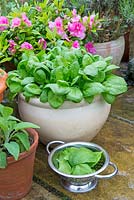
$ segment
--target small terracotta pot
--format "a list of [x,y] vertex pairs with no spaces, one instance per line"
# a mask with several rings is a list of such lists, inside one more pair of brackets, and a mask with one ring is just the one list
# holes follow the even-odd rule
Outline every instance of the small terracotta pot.
[[38,144],[38,134],[34,129],[30,128],[28,129],[27,129],[30,135],[34,140],[33,144],[31,146],[29,151],[21,153],[18,160],[16,162],[13,157],[9,157],[8,160],[8,164],[7,168],[3,169],[0,169],[0,200],[17,200],[22,198],[23,197],[30,191],[32,183],[33,171],[34,162],[36,149]]
[[2,101],[3,97],[3,93],[6,88],[6,82],[7,76],[8,76],[6,72],[0,68],[0,103]]

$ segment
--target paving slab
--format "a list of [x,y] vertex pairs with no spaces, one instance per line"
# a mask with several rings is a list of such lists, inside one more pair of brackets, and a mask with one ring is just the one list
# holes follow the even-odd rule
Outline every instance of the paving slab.
[[134,87],[131,87],[128,91],[128,92],[124,94],[119,96],[116,100],[114,104],[112,106],[111,114],[112,116],[125,121],[132,123],[134,123]]
[[33,182],[31,191],[30,192],[26,197],[22,198],[22,200],[60,200],[60,198],[50,192],[40,185],[34,182]]

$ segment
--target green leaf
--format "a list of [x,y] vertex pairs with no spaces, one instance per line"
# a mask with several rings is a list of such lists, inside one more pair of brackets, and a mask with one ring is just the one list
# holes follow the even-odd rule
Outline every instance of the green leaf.
[[12,94],[13,93],[20,93],[21,92],[23,88],[20,82],[11,82],[9,86],[8,86]]
[[34,74],[34,75],[35,80],[39,83],[43,83],[42,84],[46,82],[46,73],[44,69],[40,68],[36,68],[33,74]]
[[8,119],[12,121],[16,121],[20,122],[21,120],[13,116],[9,116],[9,118]]
[[5,152],[0,152],[0,168],[6,168],[7,165],[6,154]]
[[114,65],[111,65],[107,66],[107,68],[103,71],[105,72],[112,71],[110,70],[121,68],[118,66]]
[[47,89],[43,89],[43,90],[40,96],[40,100],[42,103],[46,103],[48,100],[48,90]]
[[105,86],[106,90],[106,92],[111,94],[114,95],[118,95],[122,93],[127,91],[127,85],[124,79],[121,77],[114,75],[109,75],[106,80],[103,84]]
[[104,58],[104,60],[109,66],[111,64],[113,57],[111,56]]
[[33,83],[29,84],[24,87],[24,91],[28,92],[32,94],[39,95],[41,92],[41,90],[37,84],[36,84]]
[[27,64],[27,60],[21,60],[18,65],[17,68],[18,71],[21,77],[23,78],[27,76],[26,66]]
[[95,76],[93,80],[96,82],[103,82],[105,78],[105,72],[103,71],[99,71],[97,75]]
[[83,175],[90,174],[96,171],[94,170],[87,164],[81,164],[74,166],[72,169],[72,174],[75,175]]
[[12,141],[8,143],[3,144],[5,145],[4,146],[8,151],[14,158],[16,160],[18,160],[19,155],[20,151],[19,146],[16,142]]
[[81,76],[76,76],[72,81],[71,86],[75,85],[79,79],[80,77]]
[[71,79],[73,79],[78,76],[78,71],[79,73],[80,66],[78,61],[74,61],[70,66],[70,73]]
[[102,94],[100,93],[105,92],[105,88],[102,84],[97,82],[92,82],[94,83],[86,83],[84,86],[83,93],[85,97],[96,96],[94,95]]
[[23,94],[25,97],[25,99],[29,99],[29,101],[31,97],[34,97],[34,94],[32,94],[26,91],[24,91]]
[[60,160],[59,162],[59,166],[58,170],[62,172],[67,174],[71,174],[71,167],[68,162],[67,160]]
[[40,127],[32,123],[28,122],[20,122],[19,124],[18,122],[14,128],[15,132],[16,131],[28,128],[40,128]]
[[14,138],[20,139],[19,140],[23,145],[23,146],[26,148],[24,149],[28,151],[30,147],[29,137],[28,134],[21,132],[20,133],[16,133],[13,137]]
[[26,85],[31,83],[34,82],[34,77],[27,77],[25,78],[21,81],[21,85]]
[[7,134],[8,128],[8,127],[6,123],[4,123],[8,121],[4,119],[6,118],[0,117],[0,130],[3,130],[5,136],[6,132]]
[[83,70],[86,75],[95,76],[98,74],[98,68],[94,66],[90,65],[86,66],[84,70]]
[[46,38],[50,40],[50,41],[54,39],[55,37],[55,31],[51,31],[50,29],[46,27]]
[[7,106],[2,106],[4,105],[0,104],[0,112],[3,117],[7,118],[13,113],[13,109],[12,108]]
[[4,59],[0,60],[0,64],[4,63],[8,61],[11,61],[12,57],[7,57],[9,58],[2,58]]
[[83,95],[80,89],[75,87],[71,87],[73,88],[70,88],[70,90],[66,97],[67,99],[77,103],[81,101],[83,99]]
[[95,62],[91,64],[93,68],[96,67],[94,68],[98,68],[98,70],[104,70],[106,68],[107,64],[105,61],[99,61]]
[[65,87],[67,86],[68,88],[69,84],[67,81],[62,80],[58,80],[57,83],[59,85]]
[[65,97],[61,96],[55,94],[50,90],[48,93],[48,101],[51,107],[52,105],[53,108],[57,108],[56,109],[60,107],[64,102],[64,98]]
[[107,103],[112,104],[115,100],[115,96],[107,93],[102,93],[103,98],[104,98]]
[[64,80],[63,68],[65,67],[60,66],[56,68],[55,71],[56,80]]
[[91,64],[93,61],[90,55],[86,54],[83,56],[82,63],[83,67],[85,67]]
[[94,96],[89,96],[91,97],[86,97],[84,98],[89,104],[93,102],[94,98]]
[[71,165],[72,166],[84,163],[93,163],[95,164],[100,160],[102,152],[98,152],[96,153],[87,148],[83,147],[79,147],[81,148],[75,148],[77,149],[72,151],[70,150],[69,162]]
[[50,84],[52,83],[48,84],[44,87],[46,88],[50,88],[54,94],[58,95],[62,95],[67,94],[70,90],[68,86],[63,86],[59,85],[56,83],[54,83]]

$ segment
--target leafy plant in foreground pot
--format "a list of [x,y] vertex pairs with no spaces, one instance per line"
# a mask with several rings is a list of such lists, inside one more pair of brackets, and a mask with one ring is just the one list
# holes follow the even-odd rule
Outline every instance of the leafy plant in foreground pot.
[[38,142],[38,133],[33,129],[31,128],[38,128],[40,127],[32,123],[27,122],[23,122],[12,115],[13,111],[13,109],[4,105],[0,104],[0,180],[2,184],[0,186],[0,199],[12,199],[14,200],[22,197],[26,195],[30,188],[32,182],[33,168],[35,153]]
[[[62,113],[66,113],[64,117],[62,117],[63,125],[72,118],[73,124],[74,122],[76,108],[69,116],[69,112],[67,108],[81,107],[88,106],[84,111],[87,112],[88,116],[84,115],[82,119],[77,120],[77,123],[72,127],[77,127],[77,131],[82,130],[78,125],[78,121],[83,121],[84,126],[83,130],[85,131],[86,127],[86,120],[91,121],[93,120],[93,114],[89,113],[89,109],[97,113],[94,115],[95,121],[100,127],[103,123],[97,123],[97,119],[102,112],[106,114],[104,118],[101,118],[103,122],[106,121],[110,108],[110,104],[114,102],[116,96],[126,91],[127,89],[126,83],[123,78],[112,74],[112,70],[120,67],[111,64],[111,57],[103,58],[98,55],[88,54],[84,48],[69,48],[58,45],[47,53],[42,51],[38,54],[34,54],[33,51],[24,53],[16,71],[10,72],[7,80],[7,84],[11,93],[11,97],[15,97],[17,94],[22,93],[19,97],[19,108],[22,119],[29,120],[38,124],[42,121],[40,132],[45,132],[46,133],[49,128],[48,136],[51,140],[56,138],[50,138],[50,127],[43,129],[50,123],[45,123],[44,118],[48,117],[51,122],[51,127],[52,128],[55,136],[55,125],[58,126],[58,122],[55,122],[57,118],[53,116],[51,112],[58,113],[62,108]],[[35,112],[34,107],[39,107],[36,111],[38,118],[37,122],[30,112]],[[57,131],[59,139],[61,139],[61,132],[65,132],[64,127],[63,127]],[[37,113],[42,107],[42,118],[41,113]],[[75,131],[73,129],[69,131],[71,134]],[[103,110],[96,111],[99,107]],[[27,106],[31,106],[29,112]],[[82,116],[82,112],[76,115]],[[29,119],[24,117],[29,115]],[[60,110],[56,112],[54,109]],[[67,127],[71,127],[69,123]],[[27,112],[24,115],[24,110]],[[87,117],[92,117],[91,120]],[[98,131],[101,128],[97,128]]]
[[57,46],[47,53],[43,51],[36,55],[32,52],[25,52],[22,57],[22,59],[18,66],[17,70],[10,72],[7,80],[7,84],[13,97],[18,94],[22,92],[25,97],[26,101],[28,101],[34,97],[38,97],[43,104],[47,102],[54,108],[58,108],[67,100],[72,101],[76,103],[81,102],[83,99],[89,103],[91,103],[96,95],[101,94],[106,101],[111,104],[115,99],[116,96],[126,91],[127,89],[126,83],[123,78],[112,74],[112,70],[119,68],[118,66],[111,64],[112,57],[104,58],[98,55],[93,55],[86,52],[85,49],[81,49],[69,48],[61,46]]

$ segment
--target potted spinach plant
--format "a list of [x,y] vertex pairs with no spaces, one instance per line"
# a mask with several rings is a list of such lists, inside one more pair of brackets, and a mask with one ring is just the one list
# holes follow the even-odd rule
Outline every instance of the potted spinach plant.
[[8,76],[7,82],[12,98],[19,94],[19,99],[18,103],[20,115],[23,120],[33,122],[37,124],[41,127],[39,132],[41,141],[44,143],[48,141],[55,140],[71,141],[78,140],[90,141],[98,132],[100,130],[107,118],[110,110],[111,105],[114,101],[116,96],[126,91],[127,87],[126,83],[123,78],[112,74],[112,70],[120,67],[111,64],[111,57],[103,58],[100,56],[91,54],[86,52],[85,48],[69,48],[61,45],[57,45],[48,52],[42,51],[36,55],[33,51],[28,51],[23,54],[21,60],[18,65],[17,70],[10,72]]
[[31,128],[40,128],[36,125],[31,123],[25,122],[23,122],[15,117],[11,115],[13,111],[13,109],[4,105],[0,104],[0,183],[1,181],[0,188],[0,199],[3,200],[15,200],[20,199],[28,193],[31,187],[32,182],[33,170],[34,161],[36,149],[38,144],[38,133],[33,129]]

